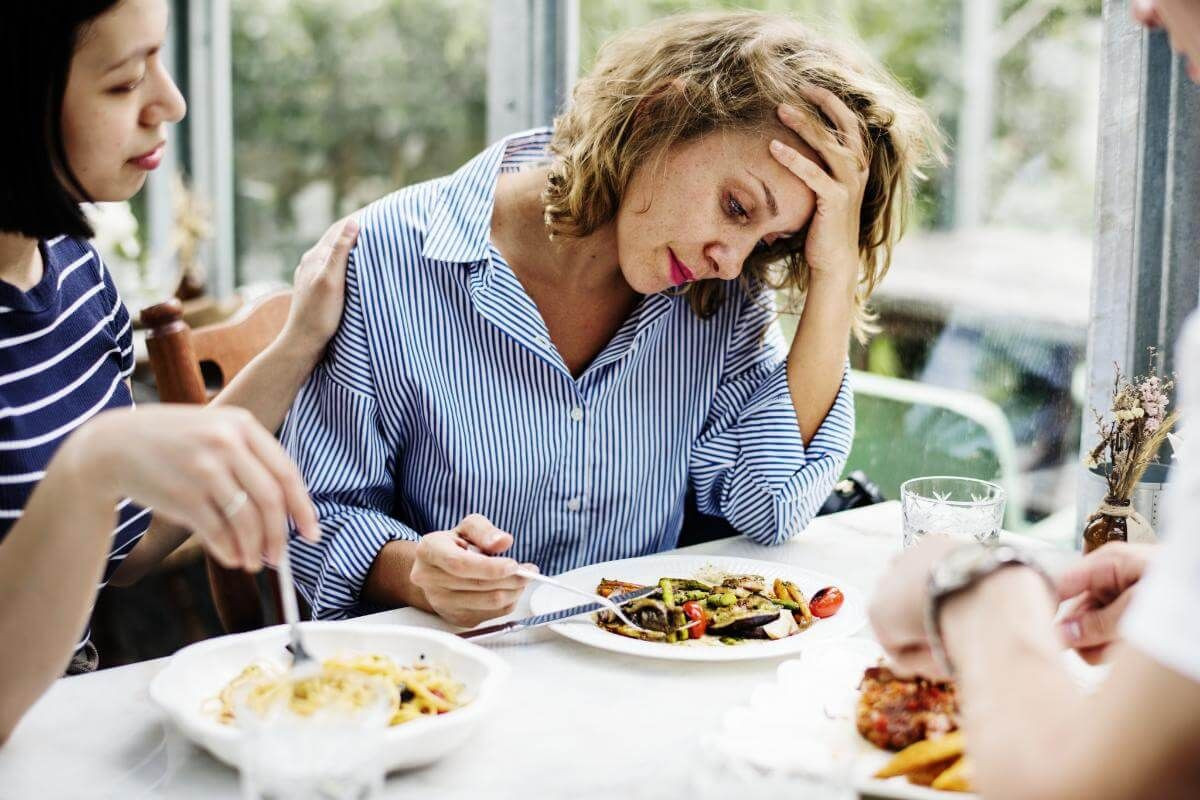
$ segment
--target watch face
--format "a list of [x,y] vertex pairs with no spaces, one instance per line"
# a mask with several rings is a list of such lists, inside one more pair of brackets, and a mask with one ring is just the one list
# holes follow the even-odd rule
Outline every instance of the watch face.
[[967,544],[950,551],[936,564],[931,574],[933,585],[940,591],[954,590],[964,585],[977,570],[990,559],[990,555],[986,549],[976,544]]
[[931,570],[931,587],[942,594],[959,589],[1007,564],[1014,563],[1028,563],[1028,559],[1015,548],[1005,545],[991,547],[973,544],[967,544],[950,552]]

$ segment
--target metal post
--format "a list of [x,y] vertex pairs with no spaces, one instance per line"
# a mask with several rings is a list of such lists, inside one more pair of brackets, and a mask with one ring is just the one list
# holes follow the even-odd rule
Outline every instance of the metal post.
[[[150,173],[146,185],[146,261],[148,278],[147,283],[159,290],[162,296],[156,298],[156,302],[167,298],[174,289],[177,276],[177,264],[173,250],[172,233],[174,225],[174,187],[176,176],[180,172],[178,130],[172,130],[173,140],[165,150],[163,159],[158,169]],[[178,76],[178,49],[175,45],[175,38],[171,35],[166,41],[160,57],[164,60],[171,75]]]
[[955,174],[955,204],[954,225],[958,228],[978,227],[984,221],[988,182],[989,151],[994,122],[996,57],[995,31],[998,19],[997,0],[962,0],[962,18],[961,55],[963,67],[963,101],[956,145]]
[[232,93],[231,82],[231,37],[229,0],[210,0],[189,5],[189,93],[191,124],[190,131],[193,188],[197,196],[210,209],[214,237],[202,247],[202,259],[208,270],[209,293],[218,298],[229,296],[235,284]]
[[1163,235],[1160,313],[1156,344],[1165,353],[1164,366],[1169,372],[1175,369],[1175,342],[1186,318],[1200,303],[1200,89],[1188,79],[1183,59],[1177,57],[1171,71],[1167,153],[1163,208]]
[[550,124],[567,99],[578,69],[578,0],[496,0],[491,4],[488,67],[488,140],[493,141],[515,131]]
[[1168,123],[1171,106],[1171,79],[1172,55],[1159,34],[1146,36],[1142,52],[1141,122],[1139,132],[1137,191],[1133,233],[1134,252],[1133,267],[1135,274],[1131,304],[1130,338],[1124,358],[1118,360],[1131,373],[1141,372],[1147,362],[1147,347],[1162,347],[1160,335],[1164,262],[1165,228],[1164,202],[1166,198],[1168,152],[1171,138]]

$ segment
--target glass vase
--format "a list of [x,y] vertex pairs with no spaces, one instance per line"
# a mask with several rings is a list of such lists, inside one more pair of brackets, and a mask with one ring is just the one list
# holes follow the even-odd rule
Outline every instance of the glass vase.
[[[1121,499],[1108,495],[1099,508],[1087,518],[1083,534],[1083,553],[1088,553],[1111,541],[1128,541],[1128,512],[1132,502],[1127,499]],[[1126,513],[1119,513],[1122,509]]]

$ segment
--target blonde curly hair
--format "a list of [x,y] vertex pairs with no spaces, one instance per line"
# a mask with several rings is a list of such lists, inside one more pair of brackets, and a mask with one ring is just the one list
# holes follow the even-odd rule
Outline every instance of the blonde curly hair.
[[[757,12],[718,12],[671,16],[614,37],[600,49],[593,71],[577,83],[569,108],[557,119],[550,148],[553,159],[543,201],[550,235],[585,236],[613,220],[636,169],[662,157],[671,145],[695,139],[717,130],[761,131],[777,124],[777,106],[786,102],[836,131],[835,127],[804,94],[805,87],[824,87],[838,96],[858,118],[869,171],[861,212],[859,250],[861,267],[855,305],[854,333],[861,341],[873,328],[867,300],[889,268],[894,246],[906,223],[916,182],[925,163],[942,158],[942,136],[917,99],[856,46],[823,37],[791,17]],[[792,311],[802,301],[809,279],[802,233],[756,250],[745,262],[741,279],[792,291]],[[725,294],[722,280],[691,283],[685,291],[695,312],[703,318],[715,313]]]

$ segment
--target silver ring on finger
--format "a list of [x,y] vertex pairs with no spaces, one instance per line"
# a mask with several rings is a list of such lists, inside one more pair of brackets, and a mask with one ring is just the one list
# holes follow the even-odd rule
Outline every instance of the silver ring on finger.
[[246,504],[249,498],[247,492],[243,490],[239,490],[232,498],[221,507],[221,514],[228,520],[240,511]]

